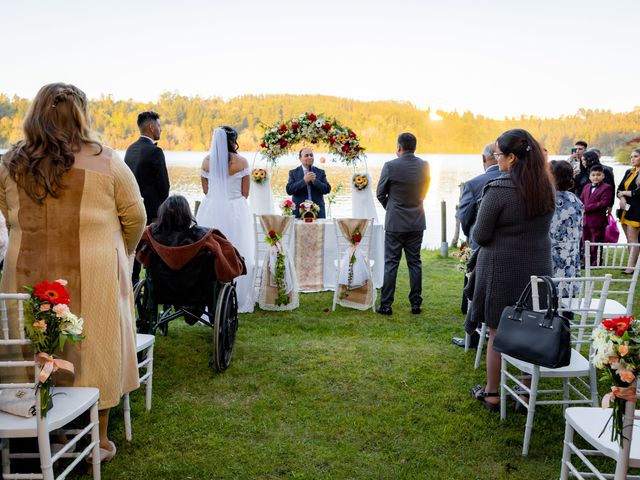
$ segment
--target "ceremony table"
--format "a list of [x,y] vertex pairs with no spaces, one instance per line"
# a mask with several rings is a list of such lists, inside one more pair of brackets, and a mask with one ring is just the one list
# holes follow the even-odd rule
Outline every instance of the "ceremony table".
[[[335,225],[332,220],[319,219],[309,223],[299,220],[295,220],[293,240],[290,246],[290,250],[294,256],[300,292],[315,292],[336,289],[336,259],[337,251]],[[384,270],[384,230],[382,224],[373,224],[371,235],[370,260],[375,261],[371,268],[375,289],[382,286]]]

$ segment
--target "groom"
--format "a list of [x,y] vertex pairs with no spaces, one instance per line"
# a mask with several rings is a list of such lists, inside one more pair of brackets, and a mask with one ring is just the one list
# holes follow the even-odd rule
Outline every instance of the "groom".
[[314,157],[313,151],[309,148],[303,148],[299,153],[299,157],[301,166],[289,171],[289,178],[286,187],[287,194],[292,196],[292,200],[296,205],[294,212],[296,218],[300,218],[299,205],[306,200],[309,199],[318,205],[320,210],[316,218],[325,218],[325,206],[323,196],[331,192],[331,187],[327,180],[325,172],[317,167],[313,167]]

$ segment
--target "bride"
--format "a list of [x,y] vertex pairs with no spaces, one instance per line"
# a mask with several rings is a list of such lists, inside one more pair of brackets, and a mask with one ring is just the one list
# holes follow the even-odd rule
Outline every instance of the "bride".
[[197,212],[196,221],[200,226],[219,229],[236,248],[244,258],[248,274],[236,278],[236,285],[238,300],[238,312],[243,313],[254,312],[253,270],[254,266],[254,244],[253,221],[247,200],[250,186],[250,171],[247,160],[238,154],[237,132],[232,127],[224,126],[214,130],[210,154],[203,159],[201,175],[202,186],[205,196]]

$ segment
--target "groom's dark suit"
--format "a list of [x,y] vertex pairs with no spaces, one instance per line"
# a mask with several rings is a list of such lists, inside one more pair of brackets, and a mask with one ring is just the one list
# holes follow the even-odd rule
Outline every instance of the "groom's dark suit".
[[323,196],[331,192],[331,187],[326,177],[324,170],[317,168],[312,165],[309,171],[316,174],[316,180],[307,184],[304,180],[304,171],[302,165],[289,171],[289,178],[286,187],[287,194],[292,196],[292,201],[296,204],[296,208],[294,212],[296,219],[300,217],[298,206],[303,202],[309,198],[321,208],[316,218],[325,218],[325,206]]
[[[148,225],[156,220],[159,206],[168,198],[170,185],[163,151],[148,137],[141,136],[137,141],[130,145],[125,154],[124,161],[132,171],[138,184],[144,203]],[[134,286],[138,279],[141,268],[140,263],[134,260],[132,279]]]
[[385,264],[383,285],[381,291],[381,308],[388,307],[393,303],[398,265],[404,250],[409,271],[410,287],[409,298],[412,306],[420,306],[422,302],[422,278],[420,249],[426,224],[423,204],[429,184],[428,163],[411,153],[403,153],[399,158],[386,162],[383,166],[376,194],[378,199],[386,211],[385,218]]

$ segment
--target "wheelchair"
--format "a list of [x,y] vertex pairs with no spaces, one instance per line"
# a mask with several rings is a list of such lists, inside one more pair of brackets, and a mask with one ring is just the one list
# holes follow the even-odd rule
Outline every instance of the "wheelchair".
[[235,283],[223,283],[216,280],[214,270],[214,254],[208,251],[200,254],[194,258],[180,270],[173,270],[163,262],[156,253],[152,252],[149,264],[145,271],[145,277],[134,285],[134,294],[136,325],[138,333],[155,334],[157,330],[163,335],[167,335],[169,322],[181,317],[190,325],[201,323],[213,329],[213,351],[208,364],[220,372],[228,369],[232,358],[238,326],[238,309]]

